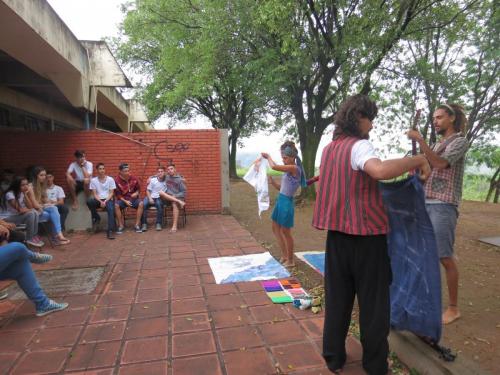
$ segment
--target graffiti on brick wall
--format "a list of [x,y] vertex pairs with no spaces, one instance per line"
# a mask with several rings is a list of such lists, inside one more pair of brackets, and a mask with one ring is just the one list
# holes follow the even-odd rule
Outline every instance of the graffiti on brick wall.
[[181,142],[173,144],[169,144],[167,139],[155,143],[154,148],[154,154],[157,160],[167,161],[171,161],[173,158],[164,155],[165,152],[170,153],[179,153],[186,152],[189,148],[190,144]]

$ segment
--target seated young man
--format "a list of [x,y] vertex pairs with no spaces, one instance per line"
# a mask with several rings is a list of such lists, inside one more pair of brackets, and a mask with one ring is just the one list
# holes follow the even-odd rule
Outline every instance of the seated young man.
[[157,210],[156,215],[156,230],[162,230],[163,214],[164,203],[160,197],[160,192],[164,192],[166,189],[166,184],[165,167],[159,166],[157,171],[157,175],[150,178],[147,188],[146,192],[146,196],[143,201],[144,209],[142,223],[142,231],[147,231],[147,211],[150,206],[155,206]]
[[62,187],[54,184],[54,174],[50,171],[46,171],[47,178],[47,189],[46,191],[49,203],[54,204],[57,208],[60,215],[60,221],[62,230],[65,231],[65,223],[68,213],[68,208],[64,204],[64,198],[66,197],[64,191]]
[[[11,279],[15,280],[26,295],[35,305],[36,311],[36,316],[44,316],[50,313],[66,309],[69,303],[58,303],[48,298],[40,286],[33,271],[30,263],[42,264],[50,261],[53,256],[46,254],[34,253],[21,243],[17,242],[13,242],[0,247],[0,280],[7,280]],[[6,298],[7,294],[4,292],[0,294],[0,299]],[[5,229],[0,226],[0,236],[5,233]]]
[[176,172],[175,164],[171,163],[167,166],[166,187],[166,191],[159,193],[160,197],[164,200],[172,202],[173,218],[173,222],[171,232],[176,232],[179,214],[179,209],[185,207],[185,202],[186,188],[183,177]]
[[87,206],[91,212],[93,229],[95,230],[100,221],[100,217],[96,210],[99,208],[106,208],[108,218],[107,231],[107,239],[114,239],[113,232],[115,228],[115,218],[114,214],[115,210],[114,203],[114,192],[116,188],[115,180],[111,177],[106,175],[104,163],[97,163],[97,170],[98,176],[91,179],[90,188],[93,196],[87,200]]
[[84,191],[88,198],[89,195],[89,188],[90,180],[92,176],[93,169],[93,165],[90,161],[86,160],[86,156],[85,151],[81,150],[77,150],[74,152],[75,160],[69,166],[66,175],[67,181],[69,188],[70,194],[73,202],[72,207],[73,211],[78,209],[78,204],[77,195],[80,191]]
[[136,209],[136,219],[134,227],[135,230],[138,234],[142,232],[140,225],[143,212],[143,201],[139,198],[140,190],[140,185],[138,179],[130,174],[129,164],[125,163],[121,163],[119,166],[119,173],[115,180],[116,185],[115,196],[115,212],[118,225],[117,234],[122,234],[124,229],[124,217],[122,211],[122,209],[129,207]]

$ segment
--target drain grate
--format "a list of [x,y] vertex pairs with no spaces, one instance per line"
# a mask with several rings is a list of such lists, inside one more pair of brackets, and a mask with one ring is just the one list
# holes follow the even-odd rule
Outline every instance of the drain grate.
[[[86,267],[84,268],[77,268],[37,271],[36,276],[42,288],[48,296],[57,296],[70,295],[89,294],[94,290],[101,279],[105,271],[105,267]],[[16,282],[7,289],[10,299],[14,300],[27,299],[24,293],[18,286]]]

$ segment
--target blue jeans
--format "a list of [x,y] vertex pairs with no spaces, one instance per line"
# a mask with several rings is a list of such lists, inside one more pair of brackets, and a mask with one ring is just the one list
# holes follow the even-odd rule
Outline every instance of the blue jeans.
[[431,222],[426,210],[424,189],[417,176],[413,176],[405,180],[387,184],[383,183],[379,184],[389,220],[388,247],[393,275],[393,281],[390,288],[391,306],[391,324],[394,328],[413,332],[418,335],[431,337],[435,342],[439,342],[442,328],[441,315],[441,287],[440,268],[436,240]]
[[47,206],[49,207],[44,207],[42,213],[39,217],[39,221],[45,221],[47,220],[51,222],[53,226],[54,230],[54,234],[59,234],[62,232],[60,215],[58,210],[56,206]]
[[164,203],[161,198],[153,198],[154,202],[154,204],[150,204],[148,197],[145,197],[143,202],[144,206],[142,221],[143,224],[147,223],[147,211],[149,207],[154,205],[155,206],[157,210],[156,215],[156,224],[162,224],[163,220]]
[[0,280],[4,280],[11,279],[15,280],[26,295],[35,305],[37,310],[44,308],[49,302],[49,300],[41,288],[32,269],[29,259],[30,259],[32,253],[23,243],[14,242],[0,247]]
[[[106,202],[106,208],[108,219],[108,226],[107,230],[112,232],[115,228],[115,217],[114,204],[114,200],[110,200]],[[96,210],[101,207],[100,202],[94,198],[89,198],[87,201],[87,205],[91,213],[93,219],[98,222],[100,219],[99,215]]]
[[432,224],[436,238],[439,258],[453,257],[454,251],[455,231],[457,223],[458,213],[457,207],[455,205],[446,203],[433,203],[429,204],[426,204],[426,209]]

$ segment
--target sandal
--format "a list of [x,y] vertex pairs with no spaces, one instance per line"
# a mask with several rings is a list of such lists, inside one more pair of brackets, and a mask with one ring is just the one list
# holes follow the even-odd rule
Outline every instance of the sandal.
[[176,233],[177,231],[176,227],[175,230],[173,227],[171,230],[170,228],[170,233]]
[[66,245],[72,242],[70,240],[65,238],[66,239],[57,239],[54,243],[55,247],[56,246]]

